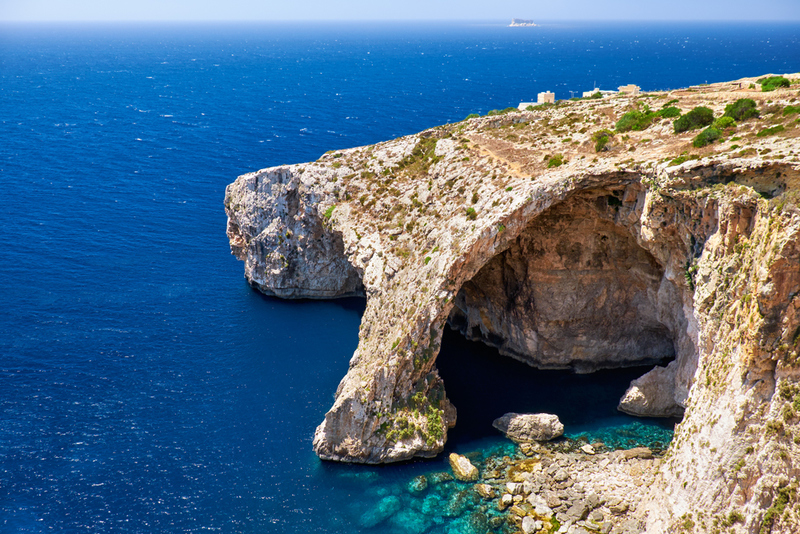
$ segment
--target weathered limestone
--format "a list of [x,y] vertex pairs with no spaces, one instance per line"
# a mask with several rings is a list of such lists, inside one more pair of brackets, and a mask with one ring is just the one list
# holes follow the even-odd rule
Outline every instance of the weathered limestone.
[[677,369],[675,362],[671,362],[667,367],[656,367],[641,377],[633,381],[621,400],[618,407],[620,411],[638,416],[661,417],[678,417],[683,415],[683,409],[675,400],[675,373]]
[[463,481],[469,482],[478,480],[479,473],[477,468],[471,463],[469,459],[462,455],[451,453],[448,459],[456,479]]
[[[580,193],[548,210],[527,226],[507,249],[490,260],[457,294],[448,322],[467,337],[498,347],[500,352],[540,368],[571,368],[579,372],[591,372],[601,368],[656,363],[675,357],[672,330],[684,323],[681,295],[656,259],[638,244],[626,225],[627,220],[617,221],[622,204],[620,189],[616,194]],[[629,186],[628,194],[638,199],[639,191]],[[665,319],[665,310],[673,310],[674,318]]]
[[507,413],[493,422],[494,427],[502,432],[511,439],[518,442],[548,441],[554,439],[563,435],[564,427],[557,416],[552,414],[527,414]]
[[[638,510],[649,532],[671,532],[684,515],[701,510],[708,516],[741,512],[746,519],[732,528],[756,533],[767,516],[774,531],[792,532],[795,510],[778,518],[765,512],[800,474],[800,452],[794,441],[800,430],[795,401],[800,405],[800,237],[798,129],[779,112],[797,95],[787,89],[765,94],[747,93],[764,111],[761,117],[737,125],[738,150],[726,140],[697,151],[690,146],[696,131],[674,136],[669,120],[616,138],[606,151],[595,153],[592,132],[609,127],[638,100],[631,96],[556,105],[546,109],[479,118],[381,144],[326,154],[317,162],[268,169],[242,176],[227,188],[225,201],[232,252],[245,261],[245,278],[267,294],[293,298],[365,295],[367,299],[357,348],[331,408],[314,436],[314,449],[323,459],[375,463],[438,455],[457,416],[434,364],[446,322],[468,335],[500,348],[501,352],[540,367],[567,367],[581,372],[675,357],[672,363],[635,381],[621,405],[632,413],[685,414],[649,494]],[[719,116],[727,104],[742,96],[715,85],[647,98],[648,105],[675,100],[683,111],[705,104]],[[783,134],[756,137],[765,125],[786,122]],[[686,152],[697,159],[673,159]]]

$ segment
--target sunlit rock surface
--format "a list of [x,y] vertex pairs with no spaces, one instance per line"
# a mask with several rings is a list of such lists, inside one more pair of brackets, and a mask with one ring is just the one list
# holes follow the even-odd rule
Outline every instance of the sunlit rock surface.
[[[633,384],[621,405],[629,413],[668,415],[686,412],[650,491],[636,511],[648,532],[673,532],[701,510],[710,529],[715,517],[743,517],[729,526],[736,532],[758,532],[767,523],[773,532],[797,532],[797,509],[793,504],[776,513],[783,499],[793,503],[800,459],[798,412],[800,408],[800,211],[797,207],[800,170],[797,115],[784,112],[798,98],[797,86],[768,93],[740,90],[737,82],[662,93],[573,102],[451,124],[385,143],[325,154],[316,162],[267,169],[242,176],[227,188],[225,200],[232,251],[244,262],[247,281],[268,294],[290,298],[365,295],[367,300],[357,347],[332,406],[314,435],[314,450],[324,459],[377,464],[439,454],[457,417],[435,365],[443,328],[449,323],[467,336],[498,347],[500,352],[539,367],[571,368],[579,372],[672,359],[665,371],[653,371]],[[717,117],[737,98],[754,98],[762,115],[725,132],[722,140],[700,149],[691,147],[698,130],[674,135],[671,120],[657,119],[644,130],[616,134],[599,153],[591,135],[609,128],[628,110],[676,106],[684,113],[701,104],[712,109]]]

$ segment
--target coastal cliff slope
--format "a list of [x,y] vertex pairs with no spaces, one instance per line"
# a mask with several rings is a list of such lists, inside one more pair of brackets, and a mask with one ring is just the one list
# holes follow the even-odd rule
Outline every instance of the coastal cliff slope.
[[[666,92],[564,102],[521,111],[474,118],[372,146],[329,152],[314,162],[270,168],[241,176],[226,189],[225,204],[232,252],[245,263],[245,279],[266,294],[287,298],[367,297],[358,344],[333,405],[316,431],[313,448],[322,459],[367,463],[385,463],[439,454],[457,417],[435,365],[443,329],[448,326],[533,366],[591,372],[598,369],[672,361],[636,380],[620,402],[620,409],[639,416],[683,416],[652,487],[637,511],[647,532],[713,531],[712,517],[734,518],[726,532],[795,532],[799,523],[796,490],[800,461],[800,130],[800,86],[760,92],[755,78]],[[728,105],[742,98],[753,99],[759,114],[723,129],[721,138],[703,148],[692,146],[701,129],[675,134],[672,119],[651,113],[675,106],[682,114],[703,105],[720,118]],[[618,119],[636,109],[649,119],[630,132],[613,131]]]

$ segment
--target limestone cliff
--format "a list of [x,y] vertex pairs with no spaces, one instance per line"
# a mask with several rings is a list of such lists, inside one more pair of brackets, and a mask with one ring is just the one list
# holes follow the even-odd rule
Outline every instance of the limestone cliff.
[[[619,407],[635,415],[685,415],[641,511],[648,532],[712,531],[721,524],[737,532],[791,532],[797,527],[796,484],[800,462],[800,209],[800,144],[796,110],[797,86],[768,93],[743,90],[753,79],[740,84],[715,84],[678,91],[545,105],[528,111],[470,119],[385,143],[324,154],[317,162],[267,169],[242,176],[227,188],[225,201],[232,252],[244,262],[247,281],[268,294],[289,298],[365,295],[367,300],[356,349],[333,405],[315,433],[314,450],[323,459],[371,463],[391,462],[439,453],[457,416],[434,364],[446,324],[534,366],[590,372],[602,368],[671,361],[634,382]],[[702,104],[721,117],[726,105],[741,98],[753,98],[761,114],[724,131],[721,140],[698,149],[691,143],[700,130],[674,134],[672,121],[649,112],[674,106],[684,113]],[[633,109],[649,117],[642,129],[608,136],[618,119]]]

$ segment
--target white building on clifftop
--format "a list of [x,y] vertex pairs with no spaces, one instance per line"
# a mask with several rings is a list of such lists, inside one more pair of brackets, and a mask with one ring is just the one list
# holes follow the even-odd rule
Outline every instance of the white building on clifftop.
[[555,94],[552,92],[540,92],[537,96],[537,104],[555,103]]

